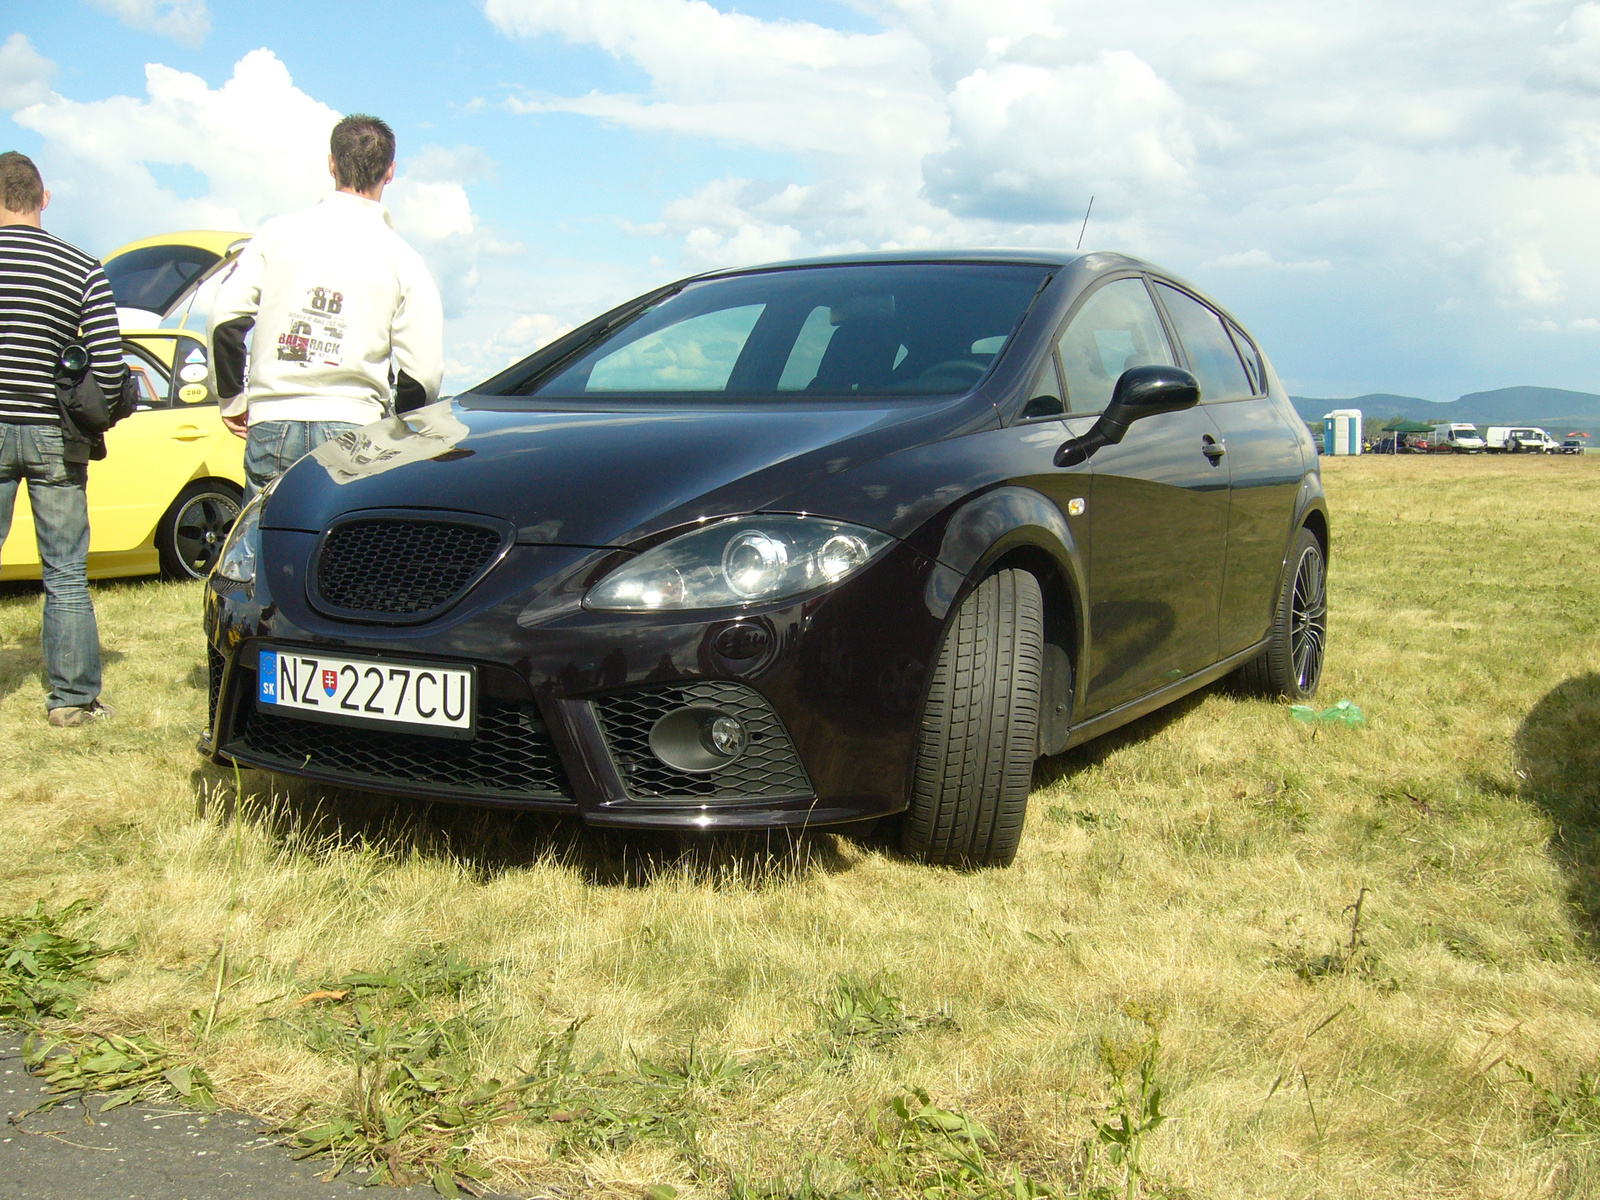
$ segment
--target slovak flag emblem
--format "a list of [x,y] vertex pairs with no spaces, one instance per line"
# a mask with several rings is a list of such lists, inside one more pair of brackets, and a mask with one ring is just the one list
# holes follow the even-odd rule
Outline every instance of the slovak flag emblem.
[[337,689],[337,684],[338,674],[336,670],[328,669],[322,670],[322,679],[323,689],[326,695],[333,697]]

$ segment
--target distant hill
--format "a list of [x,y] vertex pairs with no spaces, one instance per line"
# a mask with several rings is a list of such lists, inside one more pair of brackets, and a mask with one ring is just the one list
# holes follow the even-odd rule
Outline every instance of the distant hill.
[[1337,408],[1358,408],[1368,418],[1401,416],[1432,423],[1468,422],[1480,425],[1530,424],[1545,427],[1557,425],[1600,426],[1600,394],[1527,386],[1520,386],[1467,394],[1452,402],[1436,402],[1421,398],[1379,393],[1344,399],[1291,397],[1296,409],[1305,420],[1318,424],[1325,413]]

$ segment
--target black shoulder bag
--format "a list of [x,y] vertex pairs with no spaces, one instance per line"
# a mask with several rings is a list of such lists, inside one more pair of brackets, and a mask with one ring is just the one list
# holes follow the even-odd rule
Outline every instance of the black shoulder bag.
[[65,461],[82,463],[107,457],[103,434],[117,422],[133,412],[137,401],[137,386],[126,369],[118,393],[109,400],[91,369],[91,355],[80,341],[66,343],[60,354],[56,379],[56,395],[62,423]]

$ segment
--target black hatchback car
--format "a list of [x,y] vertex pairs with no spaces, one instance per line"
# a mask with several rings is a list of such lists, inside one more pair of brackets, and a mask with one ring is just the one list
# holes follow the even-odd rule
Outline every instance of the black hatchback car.
[[342,437],[303,459],[240,518],[206,594],[212,721],[202,748],[219,761],[392,794],[575,814],[596,825],[705,829],[832,824],[896,816],[906,852],[932,863],[1007,864],[1018,848],[1035,757],[1061,752],[1236,670],[1259,689],[1302,699],[1316,691],[1324,650],[1328,525],[1315,448],[1271,367],[1238,320],[1172,275],[1123,255],[980,251],[867,255],[709,273],[662,288],[599,317],[466,394]]

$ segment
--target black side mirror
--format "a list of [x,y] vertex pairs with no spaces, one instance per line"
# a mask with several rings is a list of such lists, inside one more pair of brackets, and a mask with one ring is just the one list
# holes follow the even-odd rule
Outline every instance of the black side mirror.
[[1190,408],[1199,403],[1201,394],[1200,385],[1193,374],[1180,368],[1168,366],[1141,366],[1128,369],[1118,379],[1110,403],[1093,426],[1084,436],[1064,442],[1055,455],[1056,466],[1073,466],[1085,461],[1103,446],[1120,443],[1132,422],[1145,417]]

